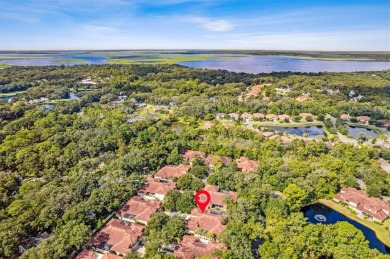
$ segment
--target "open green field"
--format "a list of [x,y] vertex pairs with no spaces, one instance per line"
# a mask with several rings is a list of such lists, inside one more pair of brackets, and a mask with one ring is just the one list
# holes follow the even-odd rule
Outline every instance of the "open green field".
[[0,64],[0,69],[7,68],[7,67],[11,67],[11,65],[5,64]]
[[376,234],[379,240],[388,246],[390,246],[390,232],[385,228],[390,226],[390,219],[387,220],[381,225],[365,219],[363,219],[352,213],[348,208],[334,202],[330,200],[323,199],[319,199],[317,202],[327,206],[337,211],[347,217],[373,230]]

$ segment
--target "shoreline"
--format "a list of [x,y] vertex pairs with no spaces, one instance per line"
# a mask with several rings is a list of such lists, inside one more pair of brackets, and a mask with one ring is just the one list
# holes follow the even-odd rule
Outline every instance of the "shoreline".
[[[351,213],[346,207],[341,207],[341,205],[336,203],[331,200],[322,199],[318,199],[315,203],[318,203],[326,206],[338,212],[348,218],[357,222],[373,231],[378,239],[386,246],[390,248],[390,232],[386,230],[385,227],[390,225],[390,219],[388,219],[382,224],[384,225],[380,225],[371,221],[366,220],[356,216],[356,215]],[[389,233],[386,236],[386,231]]]

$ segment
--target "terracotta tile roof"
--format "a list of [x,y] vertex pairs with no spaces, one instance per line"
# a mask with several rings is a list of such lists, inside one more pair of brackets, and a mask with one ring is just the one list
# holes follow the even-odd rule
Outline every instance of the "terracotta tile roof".
[[308,116],[314,117],[313,116],[311,113],[300,113],[299,116],[303,118],[306,118]]
[[158,179],[149,177],[147,180],[147,181],[143,187],[138,191],[141,193],[149,194],[147,193],[156,194],[165,195],[171,190],[176,188],[176,183],[172,182],[165,182],[161,181]]
[[177,166],[167,165],[161,168],[154,176],[159,178],[166,179],[174,177],[179,177],[185,174],[189,171],[191,167],[188,165],[179,164],[181,165]]
[[105,253],[101,259],[123,259],[123,257],[113,254],[109,253]]
[[[229,197],[233,203],[236,203],[237,201],[237,193],[232,191],[224,191],[220,190],[218,186],[217,186],[206,184],[206,185],[203,189],[209,192],[210,194],[211,200],[209,205],[216,205],[224,207],[226,206],[225,199],[225,197]],[[200,196],[200,200],[203,201],[202,198],[204,196]]]
[[336,199],[347,203],[351,206],[361,211],[362,211],[376,219],[382,222],[388,218],[390,214],[390,204],[378,198],[369,197],[368,195],[361,191],[354,188],[342,188],[340,193],[337,194],[333,197]]
[[102,230],[101,230],[89,241],[89,245],[96,247],[103,250],[110,250],[118,252],[124,254],[131,252],[134,245],[138,242],[139,238],[143,235],[144,227],[140,225],[134,224],[124,223],[126,222],[116,219],[111,219]]
[[222,224],[222,216],[214,214],[207,212],[207,209],[203,214],[198,208],[194,208],[191,212],[191,216],[187,222],[187,224],[186,229],[194,232],[198,229],[209,231],[215,234],[215,235],[219,235],[223,230],[226,226]]
[[352,117],[348,114],[341,114],[340,119],[345,120],[350,120],[351,118]]
[[238,120],[240,115],[237,113],[229,113],[229,115],[228,113],[229,117],[235,120]]
[[280,142],[287,144],[292,142],[292,139],[288,137],[284,136],[281,136],[280,140],[282,141]]
[[246,113],[241,114],[241,118],[250,119],[254,118],[253,117],[253,115],[249,113],[245,112]]
[[267,138],[269,138],[275,135],[275,133],[273,132],[263,132],[262,135]]
[[253,113],[253,117],[256,118],[265,118],[265,115],[261,113]]
[[184,156],[185,160],[191,162],[197,157],[199,157],[203,159],[206,157],[206,153],[201,151],[199,151],[187,150],[183,156]]
[[390,126],[390,119],[382,119],[377,121],[379,122],[385,126]]
[[206,121],[203,127],[201,128],[206,129],[210,129],[212,127],[213,123],[210,121]]
[[94,251],[89,250],[84,248],[75,258],[76,259],[98,259],[96,258],[98,257],[94,256],[96,252]]
[[180,259],[191,259],[209,256],[214,259],[215,258],[219,258],[217,257],[212,255],[212,252],[217,249],[221,250],[226,249],[226,245],[211,241],[209,241],[206,243],[201,242],[198,238],[194,236],[184,235],[182,241],[174,252],[174,256]]
[[310,97],[310,95],[306,93],[302,93],[301,95],[296,98],[296,100],[302,102],[308,100]]
[[225,117],[225,113],[218,113],[214,116],[218,119],[219,118],[224,118]]
[[278,116],[274,114],[268,114],[264,117],[266,117],[266,119],[273,120],[277,118],[278,118]]
[[256,161],[248,159],[250,158],[244,157],[240,157],[240,159],[236,159],[237,167],[243,172],[248,172],[255,171],[258,169],[259,165],[260,164]]
[[211,166],[213,161],[221,161],[223,165],[224,164],[228,164],[232,162],[232,159],[230,157],[222,156],[213,155],[209,155],[205,158],[204,163],[210,166],[210,164]]
[[291,117],[290,116],[286,114],[281,114],[283,115],[278,115],[278,118],[282,120],[287,119],[291,119]]
[[248,97],[253,96],[257,96],[261,91],[261,89],[266,85],[254,85],[256,86],[252,86],[249,91],[246,95]]
[[130,219],[142,221],[147,222],[149,221],[153,213],[155,213],[161,206],[161,202],[156,200],[145,200],[138,196],[134,196],[122,206],[122,207],[117,213],[118,216],[124,218],[130,218]]
[[368,122],[372,119],[368,116],[358,116],[355,118],[359,121],[364,122]]

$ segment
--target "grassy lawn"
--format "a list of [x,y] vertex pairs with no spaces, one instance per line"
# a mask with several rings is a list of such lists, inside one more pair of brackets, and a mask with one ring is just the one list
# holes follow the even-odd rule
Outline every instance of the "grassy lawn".
[[86,60],[84,59],[57,59],[59,60],[54,60],[51,62],[58,63],[86,63]]
[[0,97],[3,97],[15,95],[25,92],[26,91],[17,91],[13,92],[5,93],[0,93]]
[[320,199],[318,202],[327,206],[337,211],[347,217],[369,228],[375,232],[379,240],[388,246],[390,246],[390,232],[385,228],[390,226],[390,219],[386,220],[383,224],[384,225],[380,225],[371,221],[364,219],[361,218],[349,211],[348,208],[334,202],[330,200]]
[[320,122],[303,122],[295,123],[296,122],[289,123],[284,123],[274,122],[268,121],[262,122],[258,121],[260,122],[253,122],[253,125],[263,126],[282,127],[303,127],[318,126],[322,126],[324,125]]
[[5,64],[0,64],[0,69],[7,68],[7,67],[11,67],[11,65]]

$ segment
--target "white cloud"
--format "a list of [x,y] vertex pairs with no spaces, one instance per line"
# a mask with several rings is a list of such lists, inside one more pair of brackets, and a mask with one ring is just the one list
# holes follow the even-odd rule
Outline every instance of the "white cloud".
[[209,30],[219,32],[228,31],[234,28],[234,25],[230,22],[226,20],[222,19],[213,19],[205,17],[191,16],[190,16],[183,19],[184,21],[197,24],[202,27]]

